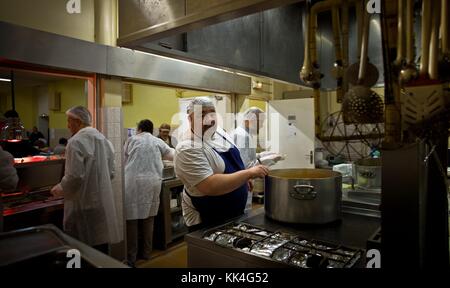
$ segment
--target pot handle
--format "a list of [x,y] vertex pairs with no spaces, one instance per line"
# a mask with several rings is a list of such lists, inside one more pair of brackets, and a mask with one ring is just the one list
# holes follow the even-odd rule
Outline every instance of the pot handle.
[[296,199],[303,200],[311,200],[316,198],[317,192],[314,191],[315,187],[311,185],[302,184],[298,184],[293,186],[294,190],[297,193],[291,193],[291,196]]

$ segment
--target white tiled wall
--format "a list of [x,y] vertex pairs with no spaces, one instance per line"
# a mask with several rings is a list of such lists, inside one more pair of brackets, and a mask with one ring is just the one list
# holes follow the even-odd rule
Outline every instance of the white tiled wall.
[[123,198],[122,184],[123,179],[122,170],[122,157],[123,153],[122,149],[122,140],[123,122],[122,111],[121,107],[102,107],[101,110],[101,123],[100,128],[103,134],[110,140],[114,147],[115,153],[115,177],[112,182],[115,198],[115,202],[117,206],[118,211],[118,215],[120,226],[121,235],[124,235],[124,229]]

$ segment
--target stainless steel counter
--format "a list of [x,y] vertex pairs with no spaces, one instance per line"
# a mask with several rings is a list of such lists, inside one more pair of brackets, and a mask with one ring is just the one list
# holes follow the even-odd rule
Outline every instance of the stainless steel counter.
[[[163,180],[160,197],[160,206],[155,221],[154,243],[155,247],[163,250],[167,248],[168,244],[179,238],[183,237],[188,231],[188,230],[184,223],[181,206],[181,195],[183,188],[183,184],[180,179],[176,178]],[[176,202],[176,206],[171,204],[172,201]]]
[[80,268],[127,268],[128,266],[67,235],[53,225],[42,225],[44,226],[33,227],[0,234],[0,267],[9,267],[24,268],[28,267],[43,268],[67,268],[70,260],[77,256],[67,252],[74,249],[79,252]]

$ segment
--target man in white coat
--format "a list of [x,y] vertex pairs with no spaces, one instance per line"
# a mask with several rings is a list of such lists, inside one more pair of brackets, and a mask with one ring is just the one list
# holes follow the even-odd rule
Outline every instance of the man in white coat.
[[153,123],[147,119],[139,122],[137,129],[138,134],[128,139],[125,145],[125,211],[127,227],[127,247],[128,261],[130,266],[134,266],[138,252],[138,235],[141,230],[143,236],[142,259],[150,259],[150,254],[152,250],[153,226],[154,220],[159,208],[163,169],[163,160],[173,160],[174,153],[174,149],[169,147],[163,140],[152,135],[153,131]]
[[[257,107],[250,107],[241,115],[242,119],[238,119],[239,123],[238,127],[230,134],[236,146],[239,150],[241,157],[246,168],[254,167],[255,165],[262,164],[266,166],[270,166],[283,159],[281,155],[271,152],[265,152],[257,153],[257,146],[258,130],[260,130],[265,119],[264,111]],[[246,212],[250,211],[252,207],[253,192],[249,190],[245,211]],[[250,187],[253,188],[252,181]]]
[[65,174],[60,183],[51,189],[51,193],[56,197],[64,196],[64,229],[66,233],[105,253],[108,253],[108,244],[117,243],[122,240],[119,231],[119,225],[111,181],[114,175],[114,152],[112,144],[97,129],[90,127],[92,119],[90,112],[84,107],[78,106],[70,109],[66,112],[68,119],[68,127],[73,136],[69,139],[66,152]]
[[[16,170],[14,167],[14,161],[13,156],[9,153],[3,150],[0,145],[0,192],[14,190],[16,187],[18,182],[18,178]],[[0,194],[0,232],[4,231],[3,230],[3,207],[2,200]]]

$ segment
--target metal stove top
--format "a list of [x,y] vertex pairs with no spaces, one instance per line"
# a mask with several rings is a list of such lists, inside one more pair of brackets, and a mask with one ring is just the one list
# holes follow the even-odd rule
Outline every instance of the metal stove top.
[[299,235],[278,231],[272,231],[242,222],[234,222],[215,228],[208,230],[203,233],[203,239],[214,242],[218,245],[281,263],[298,268],[346,268],[353,267],[363,254],[361,249],[347,247],[313,239],[307,239]]

